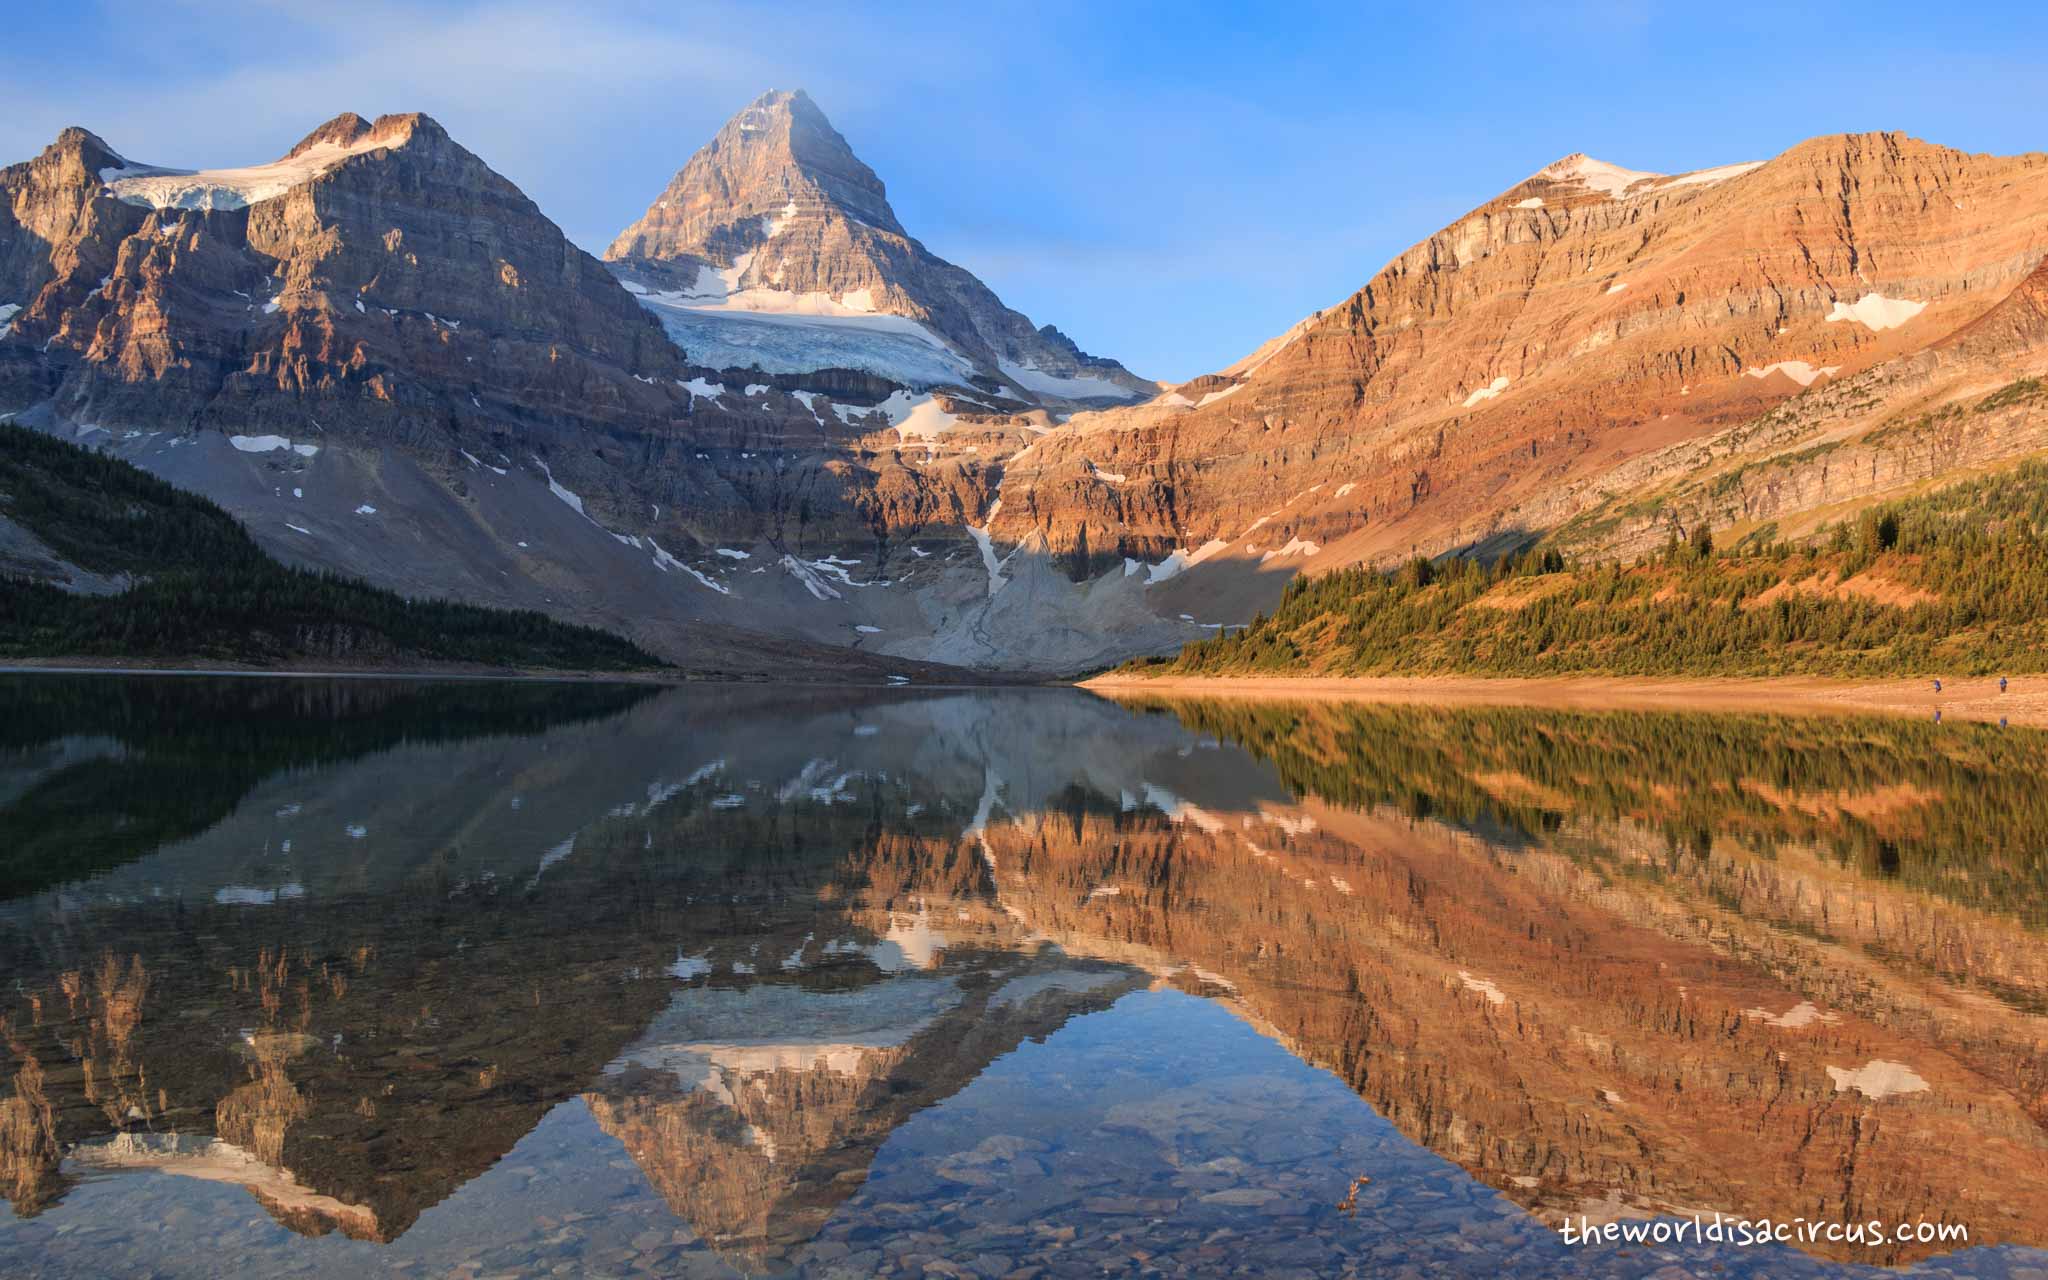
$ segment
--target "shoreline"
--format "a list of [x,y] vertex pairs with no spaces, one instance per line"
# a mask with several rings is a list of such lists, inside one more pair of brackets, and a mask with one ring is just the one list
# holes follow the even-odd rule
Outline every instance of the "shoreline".
[[1390,677],[1158,677],[1103,675],[1080,682],[1080,687],[1108,697],[1145,694],[1248,698],[1270,700],[1359,701],[1435,705],[1517,705],[1583,710],[1738,711],[1815,714],[1874,714],[1929,718],[1938,710],[1943,717],[2048,728],[2048,674],[2014,678],[2009,692],[2000,694],[1995,676],[1945,679],[1940,694],[1924,679],[1861,680],[1821,677],[1480,677],[1446,676]]
[[618,683],[680,688],[725,687],[777,687],[811,689],[871,689],[879,691],[914,691],[1003,690],[1064,687],[1055,679],[1007,682],[999,680],[951,683],[909,680],[899,683],[842,676],[828,679],[762,675],[706,675],[672,671],[586,671],[543,669],[529,670],[469,667],[317,668],[139,664],[130,658],[99,661],[0,662],[0,677],[32,675],[178,676],[182,677],[582,683]]

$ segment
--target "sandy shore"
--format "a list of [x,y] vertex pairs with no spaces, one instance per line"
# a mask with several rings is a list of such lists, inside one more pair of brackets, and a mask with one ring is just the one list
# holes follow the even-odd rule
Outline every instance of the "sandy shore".
[[1520,705],[1583,709],[1705,710],[1869,714],[1957,718],[2048,727],[2048,675],[2014,677],[2007,693],[2000,694],[1996,677],[1945,680],[1938,694],[1928,680],[1859,681],[1819,678],[1624,678],[1602,677],[1513,678],[1423,677],[1345,678],[1223,677],[1211,678],[1104,676],[1085,681],[1082,686],[1107,696],[1164,695],[1277,699],[1356,700],[1437,705]]

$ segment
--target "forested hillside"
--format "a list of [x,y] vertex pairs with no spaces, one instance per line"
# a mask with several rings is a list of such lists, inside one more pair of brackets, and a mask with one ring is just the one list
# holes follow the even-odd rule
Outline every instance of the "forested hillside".
[[1450,673],[1493,675],[1957,675],[2048,670],[2048,464],[2037,461],[1917,497],[1876,506],[1799,544],[1776,540],[1767,528],[1731,547],[1717,547],[1704,529],[1640,563],[1575,566],[1544,545],[1488,566],[1473,560],[1414,560],[1393,574],[1357,568],[1294,581],[1274,610],[1240,631],[1189,645],[1176,657],[1131,664],[1140,674],[1294,674],[1327,676]]

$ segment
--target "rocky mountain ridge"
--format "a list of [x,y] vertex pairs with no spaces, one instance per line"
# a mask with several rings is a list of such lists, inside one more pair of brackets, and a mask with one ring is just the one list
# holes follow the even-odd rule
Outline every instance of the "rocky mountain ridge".
[[[1344,304],[1316,313],[1229,367],[1134,404],[1151,386],[1037,328],[905,233],[880,181],[802,93],[770,93],[742,111],[598,261],[569,244],[532,203],[424,116],[337,117],[272,165],[194,174],[131,163],[82,129],[0,178],[0,412],[111,450],[228,506],[275,555],[407,591],[543,610],[621,631],[665,657],[684,658],[709,628],[980,668],[1066,673],[1172,647],[1250,618],[1296,573],[1445,553],[1492,555],[1553,534],[1584,554],[1627,555],[1692,522],[1784,521],[2037,449],[2033,407],[1922,429],[1919,416],[2039,369],[2043,350],[2024,284],[2048,248],[2048,158],[1972,156],[1890,133],[1820,137],[1767,160],[1667,176],[1567,156],[1398,257]],[[1812,472],[1812,448],[1856,438],[1881,449],[1855,466]],[[1759,448],[1782,455],[1758,497]]]

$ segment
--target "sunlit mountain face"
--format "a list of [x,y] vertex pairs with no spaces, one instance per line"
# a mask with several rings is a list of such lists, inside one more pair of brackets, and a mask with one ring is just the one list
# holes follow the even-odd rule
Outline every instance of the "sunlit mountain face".
[[[1854,719],[1215,702],[1112,703],[1077,691],[892,693],[530,684],[42,678],[0,682],[0,1271],[10,1275],[777,1274],[1830,1275],[1912,1266],[1943,1275],[2026,1275],[2048,1264],[2047,735],[2031,731]],[[1560,1225],[1688,1221],[1964,1224],[1968,1242],[1566,1245]]]

